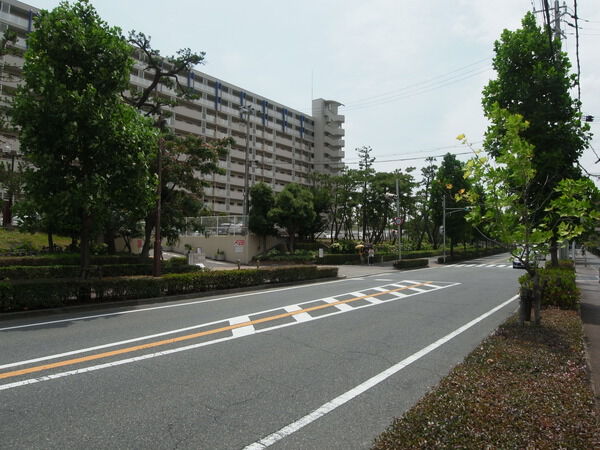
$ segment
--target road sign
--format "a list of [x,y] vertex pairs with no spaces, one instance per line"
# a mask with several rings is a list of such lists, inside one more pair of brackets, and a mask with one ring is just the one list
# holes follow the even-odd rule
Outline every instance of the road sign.
[[393,219],[393,223],[396,225],[402,225],[404,223],[404,219],[400,217],[396,217]]

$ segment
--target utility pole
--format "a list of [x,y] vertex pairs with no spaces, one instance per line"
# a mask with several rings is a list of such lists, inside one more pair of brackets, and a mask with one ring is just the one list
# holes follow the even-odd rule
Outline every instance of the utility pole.
[[398,256],[398,260],[401,260],[401,229],[400,206],[399,183],[398,177],[396,177],[396,205],[397,215],[396,219],[397,229]]
[[249,154],[250,132],[250,115],[255,109],[250,105],[247,106],[243,105],[240,107],[240,111],[243,117],[245,114],[246,124],[246,136],[245,159],[245,165],[244,188],[243,213],[244,220],[247,221],[247,217],[249,213]]

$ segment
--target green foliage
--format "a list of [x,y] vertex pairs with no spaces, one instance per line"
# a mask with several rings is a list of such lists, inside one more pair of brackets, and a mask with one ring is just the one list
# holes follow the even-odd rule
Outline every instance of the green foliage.
[[356,264],[361,264],[361,258],[359,254],[355,253],[349,254],[325,254],[323,258],[318,261],[320,264],[331,265]]
[[116,211],[136,211],[142,218],[152,201],[154,180],[149,169],[149,163],[155,154],[156,134],[149,121],[121,101],[120,93],[128,88],[130,71],[132,67],[131,50],[116,28],[112,28],[102,21],[91,4],[84,0],[71,4],[64,2],[52,11],[42,10],[35,20],[34,30],[28,35],[28,44],[22,74],[24,83],[18,90],[14,103],[13,117],[20,130],[21,151],[32,166],[26,173],[26,195],[41,217],[46,217],[48,229],[56,231],[76,217],[76,230],[81,236],[83,266],[87,265],[90,239],[100,231],[108,217]]
[[470,259],[502,253],[506,252],[508,250],[505,248],[490,248],[483,249],[478,249],[456,250],[454,255],[447,255],[444,263],[444,256],[438,257],[437,264],[453,263]]
[[356,253],[357,250],[355,248],[359,241],[349,240],[339,240],[330,245],[329,252],[334,254],[341,253]]
[[275,200],[273,192],[270,186],[262,182],[259,182],[250,188],[250,202],[248,224],[250,231],[260,236],[275,235],[276,232],[273,221],[269,219],[268,214],[270,210],[274,207]]
[[178,295],[267,284],[333,277],[337,276],[337,268],[319,268],[315,266],[288,266],[270,268],[187,273],[183,274],[169,274],[159,278],[147,277],[131,277],[92,279],[82,280],[82,279],[10,281],[0,282],[0,312],[7,312],[66,306],[88,303],[157,297],[167,295]]
[[[41,256],[7,257],[0,257],[0,267],[13,266],[47,266],[70,265],[78,265],[80,261],[80,254],[69,254],[63,253],[61,254],[49,254]],[[149,263],[149,260],[133,255],[100,255],[91,257],[91,263],[95,265],[118,264],[138,264]]]
[[374,442],[373,449],[415,449],[452,448],[472,449],[489,448],[509,449],[524,448],[596,448],[597,442],[594,438],[598,428],[597,417],[594,405],[594,395],[590,387],[584,348],[581,320],[576,312],[548,309],[543,312],[544,325],[533,327],[522,327],[514,317],[502,325],[431,391],[400,418],[395,420]]
[[395,269],[401,269],[420,268],[428,266],[428,259],[404,259],[400,260],[396,260],[393,265]]
[[282,191],[276,195],[274,207],[269,211],[268,216],[269,219],[286,230],[288,234],[290,252],[294,250],[295,235],[301,230],[302,223],[308,223],[314,221],[315,217],[315,213],[312,193],[306,188],[295,183],[290,183],[284,187]]
[[[576,285],[576,277],[574,269],[565,262],[559,267],[548,267],[544,269],[539,269],[540,283],[542,287],[541,296],[541,303],[543,307],[553,306],[565,309],[577,310],[579,308],[580,292]],[[518,278],[521,286],[532,289],[533,285],[530,274],[526,274]]]

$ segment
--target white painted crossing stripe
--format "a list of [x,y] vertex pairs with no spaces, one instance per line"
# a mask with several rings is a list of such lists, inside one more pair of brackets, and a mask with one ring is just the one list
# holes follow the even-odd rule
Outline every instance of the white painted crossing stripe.
[[456,267],[464,267],[467,265],[463,264],[456,264],[452,266]]
[[[83,368],[37,377],[0,385],[0,391],[11,389],[23,386],[56,379],[95,371],[167,355],[195,349],[239,338],[240,336],[232,336],[221,338],[185,346],[147,354]],[[254,331],[254,334],[263,333],[295,325],[299,322],[289,322],[282,324],[259,329]],[[291,305],[254,313],[249,315],[251,316],[297,307],[301,310],[300,305],[314,303],[315,299],[296,305]],[[309,316],[309,320],[316,320],[345,313],[345,311],[336,311],[331,313],[315,317]],[[455,282],[441,287],[440,289],[450,288],[462,284]],[[356,310],[376,305],[374,304],[368,304],[355,307]],[[22,360],[21,362],[10,364],[8,366],[22,365],[26,363]],[[209,324],[201,324],[192,328],[199,328],[207,326]],[[85,348],[71,353],[81,353],[87,350]],[[41,359],[53,359],[55,356],[48,356]],[[223,320],[210,323],[213,324],[222,323]],[[407,296],[414,296],[419,295],[419,293],[415,293]],[[165,334],[171,334],[172,332],[162,333]],[[309,315],[306,313],[297,314],[299,315],[304,314]],[[138,338],[135,340],[140,340],[143,338]]]
[[245,447],[244,450],[260,450],[270,446],[317,420],[377,385],[384,381],[401,370],[422,358],[454,338],[517,299],[518,295],[513,297],[455,330],[415,353],[353,388],[321,406],[315,410],[296,421],[282,428],[276,432],[264,438]]
[[[6,331],[16,329],[26,328],[66,322],[73,322],[98,318],[103,317],[117,316],[135,313],[157,310],[175,308],[205,303],[209,303],[240,298],[250,296],[273,293],[297,289],[301,289],[312,286],[336,283],[343,283],[349,281],[346,279],[323,282],[319,282],[280,288],[273,288],[241,294],[236,294],[222,297],[196,300],[190,302],[170,304],[144,308],[138,308],[116,312],[99,314],[49,321],[32,323],[14,326],[0,328],[0,331]],[[354,280],[362,280],[365,278],[351,278]]]
[[[337,305],[333,305],[333,306],[341,311],[349,311],[354,309],[354,308],[347,304],[335,304]],[[334,303],[340,301],[333,298],[325,298],[327,299],[322,299],[327,303]]]
[[475,265],[475,267],[484,267],[487,265],[485,264],[478,264],[480,265]]
[[[313,318],[309,313],[303,312],[304,313],[294,314],[292,317],[298,322],[304,322],[312,320]],[[303,308],[297,305],[289,305],[291,306],[287,306],[283,309],[287,312],[293,312],[298,311],[303,309]]]
[[[238,337],[247,336],[255,333],[255,329],[253,325],[249,325],[231,330],[234,337]],[[243,323],[249,322],[250,320],[249,316],[241,316],[230,319],[229,320],[230,325],[235,325]]]
[[500,268],[504,267],[506,267],[509,265],[502,264],[498,264],[497,267],[502,267]]
[[416,287],[408,287],[408,289],[421,293],[422,292],[429,292],[430,290],[418,288]]

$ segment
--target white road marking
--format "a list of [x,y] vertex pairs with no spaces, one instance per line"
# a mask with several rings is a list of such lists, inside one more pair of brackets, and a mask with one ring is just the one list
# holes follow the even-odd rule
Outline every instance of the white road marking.
[[[232,332],[233,336],[237,337],[241,337],[250,335],[255,333],[255,329],[253,325],[249,325],[242,327],[233,329]],[[251,321],[250,320],[249,316],[240,316],[235,318],[229,319],[229,322],[231,325],[235,325],[247,322]]]
[[506,267],[509,265],[502,264],[498,264],[497,267],[502,267],[500,268]]
[[375,279],[375,281],[379,281],[388,282],[393,281],[392,279],[388,279],[379,278]]
[[[341,311],[349,311],[354,309],[354,308],[347,304],[339,304],[335,305],[332,305],[336,308]],[[325,298],[327,299],[322,299],[327,303],[335,303],[339,301],[334,298]]]
[[6,331],[16,329],[26,328],[68,322],[72,322],[91,319],[129,314],[150,311],[173,308],[188,306],[204,303],[209,303],[262,294],[279,292],[307,287],[332,283],[341,283],[349,280],[341,279],[343,280],[335,280],[327,282],[315,283],[306,284],[282,288],[268,289],[242,294],[238,294],[210,299],[202,299],[189,302],[165,305],[153,307],[135,309],[116,312],[99,314],[80,317],[76,317],[51,321],[40,322],[0,328],[0,331]]
[[264,438],[245,447],[244,450],[258,450],[266,448],[274,444],[304,427],[315,421],[377,385],[406,367],[422,358],[457,336],[509,304],[520,296],[516,295],[508,300],[476,318],[459,328],[385,370],[321,406],[315,410],[296,421],[282,428],[276,432]]
[[[0,391],[30,384],[107,368],[146,359],[198,348],[241,337],[273,330],[293,325],[310,320],[316,320],[348,312],[339,310],[331,313],[313,317],[306,313],[297,314],[291,317],[302,316],[296,321],[264,328],[258,330],[254,329],[252,333],[241,333],[230,337],[220,338],[200,343],[163,351],[89,367],[11,383],[0,385]],[[30,360],[11,363],[0,366],[0,369],[17,366],[88,352],[99,349],[116,346],[123,344],[190,330],[200,328],[233,320],[237,323],[244,323],[240,317],[201,324],[186,328],[132,339],[73,351],[55,355],[51,355]],[[295,305],[291,305],[258,312],[243,317],[249,318],[255,315],[261,315],[283,309],[289,312],[301,310],[303,305],[314,303],[315,299]],[[377,303],[371,303],[350,308],[351,311],[373,306]],[[462,283],[451,283],[438,289],[444,289],[458,285]],[[414,296],[420,293],[414,293],[406,296]]]
[[[292,316],[297,322],[303,322],[313,320],[313,317],[309,314],[305,312],[297,314],[296,314]],[[298,311],[302,309],[304,309],[297,305],[289,305],[291,306],[286,306],[284,309],[285,311],[290,312]]]

